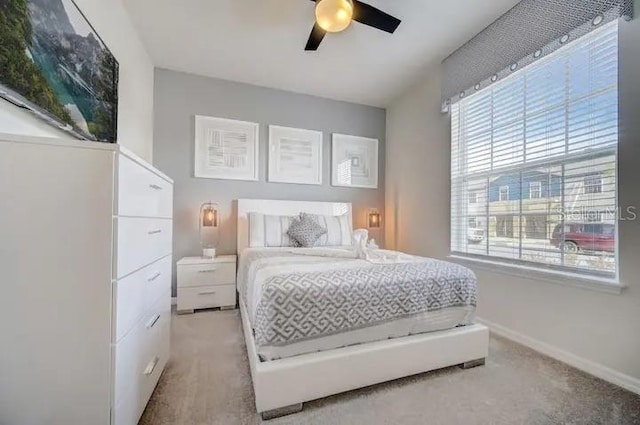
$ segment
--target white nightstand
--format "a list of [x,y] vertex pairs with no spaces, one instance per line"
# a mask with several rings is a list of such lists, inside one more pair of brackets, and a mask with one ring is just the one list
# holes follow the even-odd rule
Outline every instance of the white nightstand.
[[185,257],[177,262],[177,313],[193,313],[194,310],[199,309],[218,307],[222,309],[234,309],[236,304],[236,255],[222,255],[211,259],[196,257]]

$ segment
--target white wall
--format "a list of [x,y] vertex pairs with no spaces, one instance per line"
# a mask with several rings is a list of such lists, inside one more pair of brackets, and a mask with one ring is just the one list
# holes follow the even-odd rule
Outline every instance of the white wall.
[[388,247],[419,253],[428,253],[432,256],[441,257],[448,255],[449,249],[449,165],[448,124],[440,115],[440,90],[438,68],[429,73],[434,77],[426,79],[414,87],[387,108],[387,138],[391,138],[392,143],[386,145],[385,238]]
[[[528,278],[517,277],[486,269],[474,268],[479,280],[478,315],[526,342],[594,373],[640,392],[640,253],[640,221],[620,222],[620,273],[622,282],[629,286],[620,296]],[[433,69],[423,81],[393,102],[387,109],[386,186],[387,242],[399,249],[423,255],[443,258],[449,253],[450,138],[448,116],[440,113],[440,96],[439,69]],[[621,134],[619,150],[619,203],[622,208],[632,205],[640,206],[640,191],[636,188],[640,177],[640,122],[637,118],[640,104],[640,19],[620,24],[620,106]]]
[[[151,163],[152,157],[153,133],[153,101],[154,67],[139,38],[120,0],[75,0],[78,6],[119,62],[120,66],[119,82],[118,143],[128,148]],[[4,133],[50,137],[68,137],[65,133],[61,133],[0,98],[0,132]]]

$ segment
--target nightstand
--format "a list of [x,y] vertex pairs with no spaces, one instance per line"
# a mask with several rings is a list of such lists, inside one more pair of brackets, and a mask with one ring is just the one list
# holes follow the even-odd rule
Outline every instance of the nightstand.
[[185,257],[177,262],[177,313],[192,313],[197,309],[220,307],[222,309],[234,309],[236,304],[236,255],[222,255],[211,259],[198,257]]

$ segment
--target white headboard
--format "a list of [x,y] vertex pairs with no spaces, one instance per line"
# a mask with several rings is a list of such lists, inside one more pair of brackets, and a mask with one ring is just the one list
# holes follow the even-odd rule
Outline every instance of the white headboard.
[[244,199],[237,200],[237,253],[240,253],[249,246],[248,213],[255,212],[272,215],[296,215],[303,212],[325,215],[341,215],[348,213],[352,225],[352,203],[328,202],[302,201],[274,200]]

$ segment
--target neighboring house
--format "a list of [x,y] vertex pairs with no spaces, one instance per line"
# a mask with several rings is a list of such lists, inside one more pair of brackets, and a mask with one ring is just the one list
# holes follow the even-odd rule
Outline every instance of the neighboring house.
[[548,239],[555,223],[559,221],[559,217],[554,219],[553,214],[560,210],[562,193],[562,177],[548,172],[532,171],[522,175],[518,173],[498,176],[489,182],[489,234],[495,237],[518,237],[521,231],[524,238],[533,239]]
[[558,167],[557,172],[539,171],[518,172],[496,176],[488,179],[488,190],[487,182],[468,184],[467,224],[469,228],[479,228],[488,229],[488,235],[494,237],[518,238],[521,233],[523,238],[532,239],[549,239],[555,225],[561,222],[563,217],[565,222],[601,222],[614,223],[616,215],[615,164],[610,158],[597,158],[567,165]]
[[530,200],[552,198],[557,198],[561,196],[562,190],[562,177],[554,174],[534,171],[527,173],[522,176],[522,183],[520,180],[520,174],[502,175],[492,180],[489,185],[489,202],[509,201]]
[[486,183],[477,183],[475,184],[468,184],[468,194],[467,217],[467,225],[469,229],[487,229],[487,198]]

